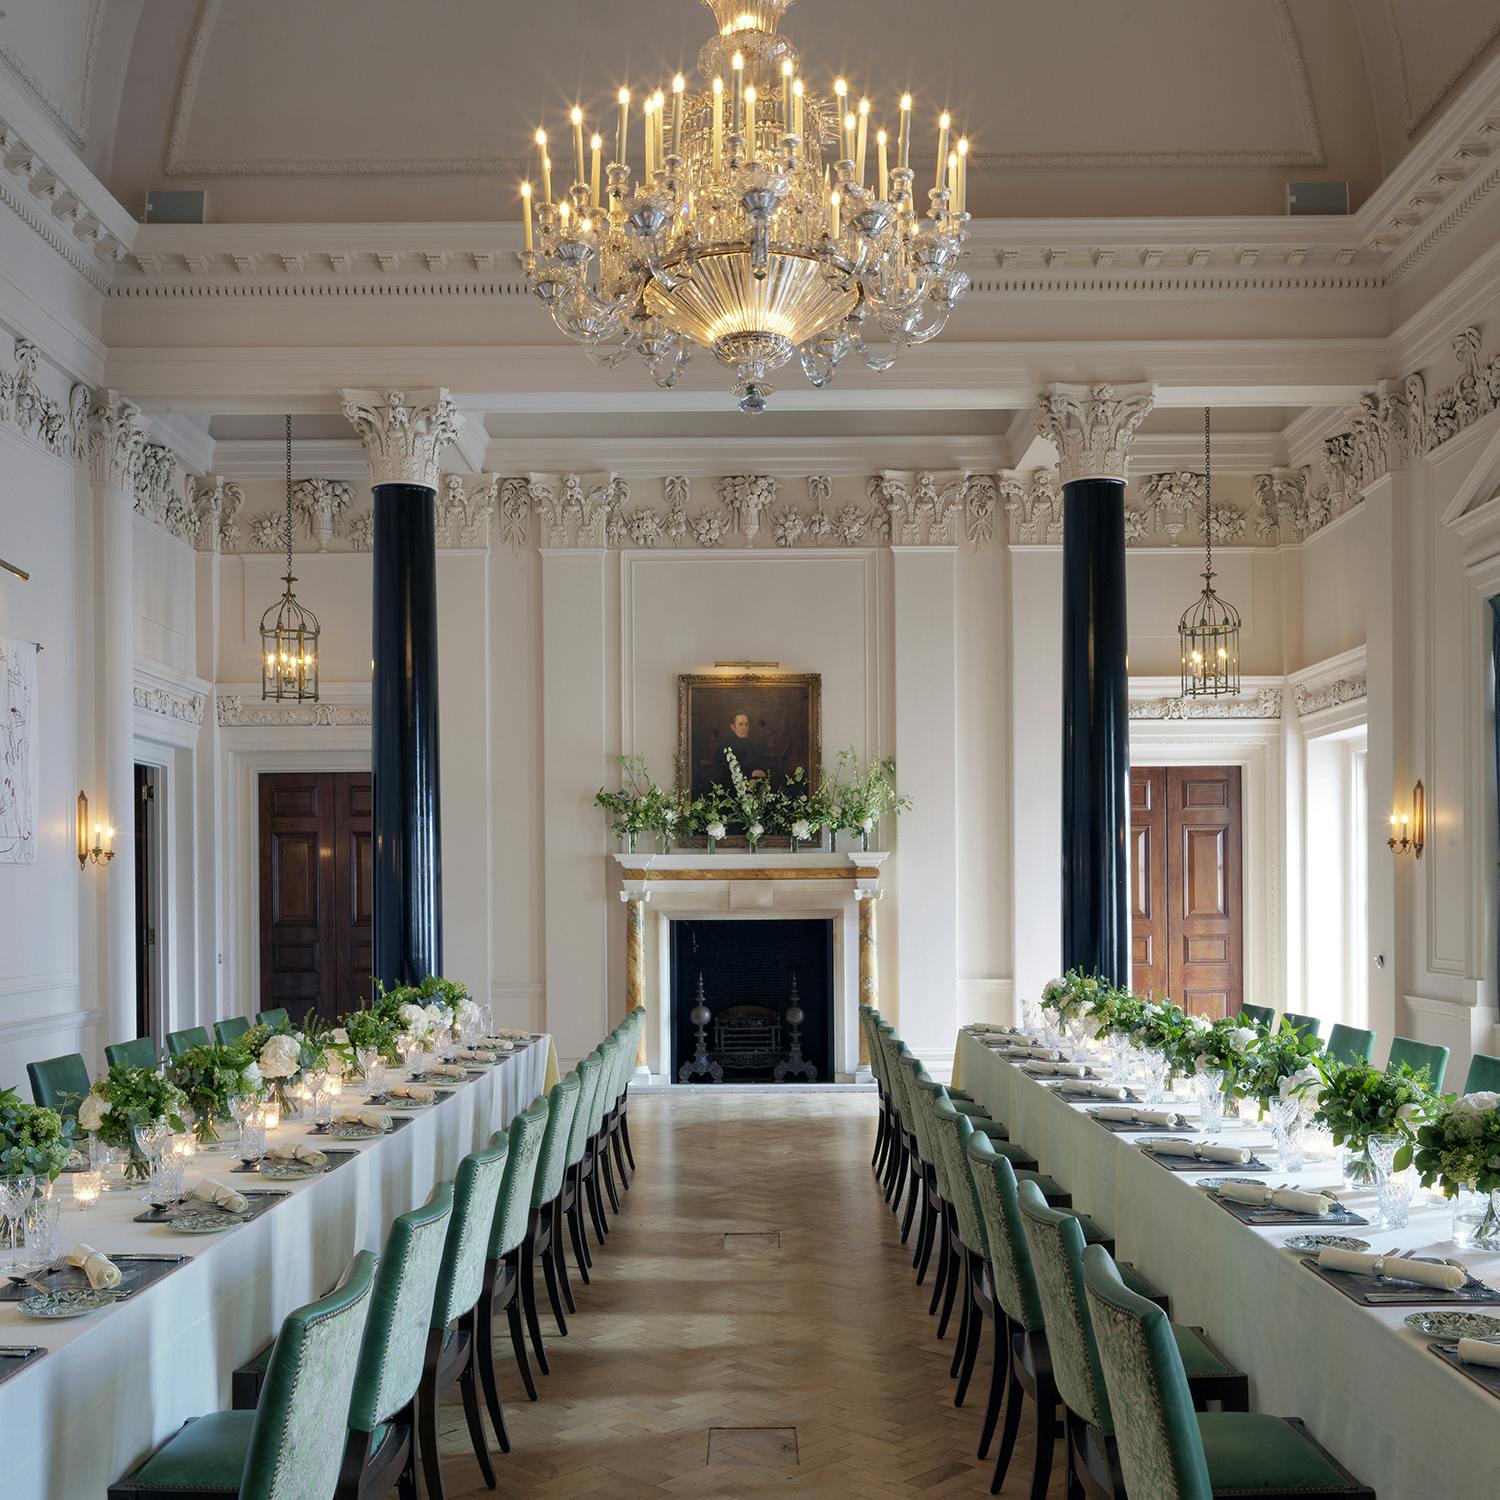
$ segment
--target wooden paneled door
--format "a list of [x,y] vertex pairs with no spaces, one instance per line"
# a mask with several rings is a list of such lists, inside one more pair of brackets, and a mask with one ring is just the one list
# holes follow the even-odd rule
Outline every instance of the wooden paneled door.
[[1170,997],[1189,1011],[1215,1017],[1238,1013],[1243,997],[1241,776],[1239,767],[1133,767],[1131,773],[1133,957],[1132,988],[1137,992]]
[[259,780],[260,988],[259,1009],[286,1007],[295,1018],[312,1008],[329,1020],[364,1003],[370,994],[372,880],[371,779],[370,772],[298,773],[262,774]]

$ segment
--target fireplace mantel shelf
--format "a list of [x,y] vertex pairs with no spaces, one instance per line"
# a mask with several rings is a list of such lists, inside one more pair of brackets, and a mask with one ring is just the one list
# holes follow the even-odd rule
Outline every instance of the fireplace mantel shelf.
[[626,892],[637,891],[651,884],[674,882],[740,882],[744,881],[797,882],[851,882],[857,894],[878,891],[888,852],[831,853],[819,851],[793,854],[786,851],[755,852],[690,851],[668,854],[614,854]]

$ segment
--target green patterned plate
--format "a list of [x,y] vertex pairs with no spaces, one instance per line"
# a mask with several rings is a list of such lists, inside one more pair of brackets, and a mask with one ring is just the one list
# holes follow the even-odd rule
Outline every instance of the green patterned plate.
[[326,1133],[335,1139],[350,1140],[366,1140],[378,1138],[386,1134],[381,1128],[357,1124],[332,1125]]
[[1284,1243],[1284,1248],[1295,1251],[1315,1253],[1325,1248],[1356,1252],[1363,1252],[1370,1249],[1369,1242],[1354,1237],[1326,1234],[1299,1234],[1289,1237]]
[[163,1224],[174,1232],[189,1234],[215,1234],[224,1232],[248,1221],[245,1217],[218,1209],[202,1211],[189,1211],[165,1220]]
[[258,1171],[261,1176],[274,1180],[298,1180],[322,1174],[328,1169],[326,1165],[319,1166],[296,1160],[274,1160],[264,1157],[259,1164]]
[[1237,1184],[1257,1186],[1264,1186],[1264,1182],[1258,1178],[1239,1176],[1210,1176],[1197,1179],[1193,1184],[1198,1188],[1206,1190],[1214,1190],[1226,1184]]
[[55,1291],[26,1298],[16,1304],[18,1311],[27,1316],[41,1319],[58,1320],[82,1316],[114,1304],[119,1298],[113,1291],[76,1288]]
[[1418,1333],[1443,1343],[1454,1344],[1461,1338],[1492,1339],[1500,1335],[1500,1318],[1485,1314],[1457,1311],[1434,1310],[1412,1313],[1403,1320],[1405,1326]]

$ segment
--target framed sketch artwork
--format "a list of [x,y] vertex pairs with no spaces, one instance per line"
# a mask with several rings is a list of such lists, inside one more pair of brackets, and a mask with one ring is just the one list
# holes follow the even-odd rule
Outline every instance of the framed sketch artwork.
[[36,823],[39,770],[36,715],[37,649],[34,643],[0,635],[0,864],[33,863],[36,859]]
[[679,677],[678,785],[696,799],[715,785],[730,785],[725,749],[733,749],[743,772],[751,778],[768,777],[777,788],[800,767],[806,769],[810,784],[815,783],[820,757],[820,674],[779,672],[684,674]]

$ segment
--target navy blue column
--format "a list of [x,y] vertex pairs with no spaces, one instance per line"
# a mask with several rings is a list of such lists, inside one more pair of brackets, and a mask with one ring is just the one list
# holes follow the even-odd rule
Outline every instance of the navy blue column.
[[1084,478],[1064,484],[1062,872],[1062,967],[1101,975],[1117,985],[1130,986],[1129,767],[1124,481],[1110,478]]
[[415,982],[442,971],[437,617],[433,488],[416,483],[385,483],[374,486],[374,566],[372,732],[374,865],[372,974],[388,986]]

